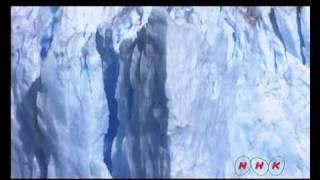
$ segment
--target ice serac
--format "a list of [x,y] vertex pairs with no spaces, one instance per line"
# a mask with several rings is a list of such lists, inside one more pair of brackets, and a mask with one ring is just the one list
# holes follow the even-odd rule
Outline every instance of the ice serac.
[[[166,71],[166,47],[167,15],[164,10],[157,8],[153,9],[146,25],[138,32],[137,37],[133,43],[126,39],[120,47],[121,60],[120,79],[119,79],[117,96],[119,107],[119,116],[120,124],[119,135],[114,143],[116,148],[113,153],[114,157],[113,159],[115,171],[115,177],[121,177],[125,176],[136,177],[169,177],[170,173],[170,163],[167,132],[168,115],[167,98],[165,93]],[[124,174],[120,173],[123,167],[128,170]]]
[[38,122],[41,131],[44,137],[42,143],[46,145],[45,157],[48,164],[48,177],[108,177],[108,171],[103,161],[103,153],[104,135],[107,131],[109,114],[105,95],[103,89],[103,78],[102,74],[101,61],[95,48],[95,42],[92,34],[87,40],[79,33],[75,33],[67,40],[58,38],[52,45],[54,50],[49,52],[48,57],[41,67],[41,86],[37,101],[37,105],[39,109]]
[[[101,58],[96,51],[96,43],[94,37],[99,25],[107,23],[112,24],[113,19],[119,14],[123,7],[12,7],[11,11],[12,25],[12,51],[11,56],[12,72],[11,77],[12,81],[11,92],[12,151],[12,166],[11,171],[12,177],[19,178],[71,177],[109,177],[103,161],[100,162],[101,154],[100,149],[105,142],[101,142],[107,132],[109,119],[108,114],[109,108],[105,100],[104,92],[105,78],[110,83],[117,83],[109,74],[99,74],[102,69]],[[102,160],[111,156],[106,153],[102,155]],[[46,85],[53,89],[48,94]],[[67,169],[63,166],[59,167],[66,160]],[[43,106],[47,103],[54,111]],[[47,98],[56,100],[51,102],[46,102]],[[59,84],[49,84],[50,80]],[[67,122],[62,125],[54,122]],[[64,87],[71,85],[71,90]],[[139,20],[144,21],[146,15]],[[74,148],[67,149],[74,144]],[[88,148],[79,148],[80,145]],[[74,98],[81,99],[76,102]],[[131,28],[137,28],[134,24]],[[40,70],[43,74],[40,78]],[[52,129],[46,132],[46,128]],[[73,154],[70,158],[67,154]],[[132,23],[137,24],[135,19]],[[78,166],[77,162],[83,163]],[[141,13],[146,14],[147,10]],[[73,119],[73,116],[80,119]],[[55,117],[56,121],[51,122]],[[57,92],[53,95],[52,91]],[[55,155],[51,156],[53,151]],[[57,63],[49,64],[56,61]]]
[[[216,18],[209,23],[210,34],[207,39],[201,32],[201,29],[192,23],[175,23],[175,20],[168,23],[167,43],[167,74],[166,91],[169,99],[168,103],[169,113],[168,135],[170,139],[171,177],[225,177],[225,172],[226,164],[230,151],[228,126],[227,128],[229,108],[228,107],[231,97],[233,87],[234,77],[231,73],[237,72],[227,72],[227,57],[228,43],[226,35],[221,27],[217,18],[214,14],[219,12],[218,8],[206,9],[212,11],[212,18]],[[229,74],[229,78],[223,78]]]
[[12,22],[11,29],[11,81],[11,135],[11,176],[17,178],[29,178],[46,177],[42,170],[46,168],[43,164],[43,149],[41,148],[40,139],[41,137],[38,133],[38,126],[36,122],[37,113],[36,106],[37,91],[38,91],[40,83],[39,77],[40,73],[40,63],[41,59],[39,55],[40,46],[38,34],[38,30],[46,26],[38,22],[37,24],[35,21],[38,17],[38,13],[40,12],[40,8],[28,7],[11,7],[11,18]]
[[[103,160],[104,135],[107,133],[109,112],[104,89],[102,66],[101,60],[96,49],[95,36],[94,32],[86,31],[77,25],[78,30],[71,31],[68,26],[61,26],[60,31],[56,34],[56,38],[52,43],[52,50],[48,53],[48,57],[43,63],[41,67],[41,87],[37,98],[38,116],[38,122],[43,138],[43,142],[46,146],[45,157],[47,164],[47,177],[71,177],[75,178],[92,177],[111,177]],[[78,15],[70,10],[65,12],[65,16],[74,16]],[[68,20],[64,18],[61,23],[66,25]],[[72,27],[72,22],[68,25]],[[90,26],[85,27],[90,29]]]
[[[12,66],[12,85],[11,89],[12,107],[11,115],[12,119],[12,177],[19,178],[75,177],[111,177],[103,160],[104,136],[107,132],[109,111],[105,95],[101,60],[96,50],[95,33],[99,24],[105,21],[109,21],[117,12],[116,8],[111,9],[100,7],[83,8],[79,7],[13,7],[11,12],[12,22]],[[92,21],[91,16],[96,16],[96,21]]]

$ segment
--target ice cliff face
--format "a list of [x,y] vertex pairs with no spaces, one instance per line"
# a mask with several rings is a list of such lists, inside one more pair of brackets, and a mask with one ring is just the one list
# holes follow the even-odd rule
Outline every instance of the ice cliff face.
[[[235,172],[235,162],[241,156],[260,157],[268,161],[280,155],[285,161],[285,168],[280,177],[309,177],[310,145],[310,7],[37,7],[12,7],[11,12],[12,21],[11,52],[11,103],[12,177],[38,178],[43,177],[183,177],[238,177]],[[242,177],[257,177],[252,170]],[[267,174],[261,177],[278,177]]]
[[[119,78],[117,97],[119,103],[118,110],[119,108],[120,127],[119,131],[122,132],[117,138],[113,147],[115,147],[113,162],[116,163],[114,175],[121,177],[124,170],[123,166],[129,169],[124,175],[131,177],[169,177],[170,169],[170,163],[168,137],[167,131],[168,123],[168,112],[167,99],[165,87],[166,77],[166,44],[167,24],[166,13],[157,9],[152,11],[147,24],[138,32],[137,37],[134,42],[129,40],[123,42],[120,47],[121,61],[121,72]],[[121,156],[128,160],[124,166]]]

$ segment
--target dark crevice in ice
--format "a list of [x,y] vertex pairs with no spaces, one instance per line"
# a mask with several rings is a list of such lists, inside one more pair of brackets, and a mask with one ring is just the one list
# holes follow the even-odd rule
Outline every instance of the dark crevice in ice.
[[[146,178],[165,178],[170,176],[170,161],[168,137],[167,133],[168,123],[168,111],[167,102],[168,100],[165,93],[165,82],[167,77],[166,68],[166,43],[167,25],[166,12],[159,9],[157,10],[153,10],[149,18],[147,26],[137,33],[136,44],[138,47],[132,56],[132,61],[136,62],[131,69],[135,69],[135,75],[133,84],[133,104],[131,112],[131,118],[128,122],[128,133],[130,136],[131,142],[129,148],[132,150],[130,156],[133,162],[131,170],[131,177]],[[141,89],[148,91],[149,97],[142,93]]]
[[283,38],[280,32],[277,22],[274,8],[271,8],[271,10],[269,14],[269,18],[272,25],[273,30],[275,34],[279,39],[282,43],[286,51],[287,51],[287,47],[286,46]]
[[59,9],[59,7],[53,7],[51,8],[52,16],[53,16],[51,20],[50,25],[46,28],[48,28],[47,33],[46,32],[42,38],[41,37],[40,44],[41,47],[40,52],[40,56],[43,61],[47,56],[49,49],[50,51],[52,40],[53,42],[54,36],[54,31],[55,27],[58,23],[59,21],[57,17],[55,16]]
[[298,27],[298,31],[300,43],[300,51],[302,59],[304,65],[306,65],[306,59],[304,54],[303,49],[305,46],[303,37],[301,27],[302,29],[301,24],[301,8],[303,7],[297,7],[297,13],[296,18]]
[[[20,164],[20,166],[28,166],[28,170],[31,174],[24,174],[27,172],[22,171],[23,175],[22,177],[29,177],[36,176],[31,172],[33,172],[32,168],[33,160],[33,155],[36,156],[36,160],[38,161],[40,170],[40,177],[43,178],[47,177],[47,166],[44,149],[42,149],[41,142],[42,135],[39,129],[39,126],[37,122],[37,108],[36,104],[37,94],[40,88],[40,77],[38,77],[31,85],[27,91],[20,104],[17,104],[17,120],[20,124],[21,128],[18,135],[20,137],[22,144],[22,151],[27,154],[29,159],[26,163]],[[22,167],[20,168],[24,170],[26,168]],[[22,162],[22,159],[19,160]]]
[[[112,173],[111,151],[113,140],[117,133],[119,123],[117,115],[117,102],[115,98],[115,93],[119,72],[119,68],[118,53],[117,55],[113,48],[112,30],[109,28],[107,28],[101,32],[97,31],[96,36],[96,48],[99,53],[103,63],[107,67],[103,69],[104,85],[104,90],[107,98],[109,111],[109,125],[108,132],[105,136],[105,141],[104,160],[110,172]],[[102,34],[99,33],[104,33]]]
[[130,64],[133,51],[135,46],[135,42],[131,39],[124,39],[120,45],[119,49],[120,53],[119,59],[121,63],[121,74],[118,79],[119,83],[117,89],[117,91],[122,100],[118,105],[119,110],[118,113],[119,123],[119,127],[117,135],[116,142],[114,143],[116,151],[114,153],[112,158],[113,162],[113,166],[114,168],[112,174],[113,178],[127,178],[131,177],[129,167],[128,159],[125,152],[127,149],[122,149],[124,139],[127,133],[126,128],[127,130],[128,123],[131,118],[132,111],[133,107],[133,88],[130,82]]

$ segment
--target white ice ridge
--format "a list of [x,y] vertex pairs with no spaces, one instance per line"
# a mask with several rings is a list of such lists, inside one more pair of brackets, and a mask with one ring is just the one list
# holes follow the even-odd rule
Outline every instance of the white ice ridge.
[[[310,174],[310,7],[135,7],[126,7],[11,7],[11,14],[11,142],[11,175],[15,178],[88,178],[151,177],[236,178],[240,177],[235,173],[235,162],[240,156],[259,157],[268,161],[280,155],[285,161],[284,172],[277,177],[267,173],[262,178],[308,178]],[[105,140],[108,129],[116,133],[116,138]],[[110,113],[116,113],[120,125],[114,126]],[[256,178],[254,171],[250,171],[241,178]],[[110,84],[116,84],[115,95],[110,94]],[[106,149],[108,143],[112,144],[110,156]],[[114,108],[109,101],[113,98],[117,103]],[[114,68],[116,63],[119,68],[119,76]],[[109,158],[112,163],[105,161]]]

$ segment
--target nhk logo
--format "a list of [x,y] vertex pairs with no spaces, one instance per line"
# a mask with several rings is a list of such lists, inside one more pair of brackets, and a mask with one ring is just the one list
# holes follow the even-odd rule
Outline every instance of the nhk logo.
[[239,176],[245,175],[250,169],[257,175],[261,176],[266,174],[268,171],[271,175],[276,176],[280,175],[283,172],[285,163],[283,158],[279,156],[275,158],[271,159],[269,163],[265,160],[261,158],[257,157],[255,157],[250,160],[249,157],[245,156],[241,156],[236,160],[235,165],[235,173]]

